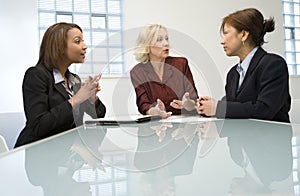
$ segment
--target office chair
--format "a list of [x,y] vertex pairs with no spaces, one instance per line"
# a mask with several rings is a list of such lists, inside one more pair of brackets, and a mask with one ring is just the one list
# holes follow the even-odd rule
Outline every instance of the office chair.
[[0,136],[0,154],[4,152],[5,152],[9,151],[5,138],[1,135]]
[[25,116],[23,113],[19,112],[8,112],[6,113],[0,113],[0,135],[2,135],[5,139],[8,149],[13,149],[15,143],[18,136],[20,132],[24,126],[25,122]]

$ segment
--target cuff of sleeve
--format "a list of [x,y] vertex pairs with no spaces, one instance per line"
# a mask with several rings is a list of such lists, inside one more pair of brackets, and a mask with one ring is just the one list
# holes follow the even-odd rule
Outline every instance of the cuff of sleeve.
[[216,117],[219,118],[224,118],[226,117],[226,113],[227,103],[226,101],[218,101],[216,112]]

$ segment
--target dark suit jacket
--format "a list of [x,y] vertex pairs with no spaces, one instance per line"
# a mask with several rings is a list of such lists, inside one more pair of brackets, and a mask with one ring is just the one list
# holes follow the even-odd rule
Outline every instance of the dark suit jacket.
[[259,46],[251,61],[243,82],[238,92],[237,93],[237,88],[239,80],[239,74],[236,70],[237,64],[228,72],[225,89],[226,95],[218,104],[216,114],[217,117],[234,118],[252,118],[285,122],[289,122],[289,115],[288,113],[290,109],[291,99],[289,92],[289,76],[286,61],[281,57],[275,54],[268,53]]
[[[137,101],[136,102],[140,113],[145,114],[147,110],[154,105],[155,105],[158,98],[161,99],[165,106],[168,113],[170,111],[174,114],[181,114],[182,111],[171,107],[170,104],[174,99],[181,100],[185,92],[189,92],[191,99],[195,99],[198,97],[192,74],[189,67],[187,59],[182,57],[167,57],[165,61],[163,77],[161,81],[155,72],[150,62],[146,63],[140,63],[135,66],[130,72],[131,78],[132,83],[135,89]],[[183,111],[185,113],[188,111]]]
[[[103,103],[99,100],[94,104],[92,104],[87,100],[73,110],[71,105],[68,101],[69,97],[62,83],[55,84],[53,73],[44,66],[36,66],[34,67],[30,67],[26,72],[23,80],[23,84],[22,88],[23,92],[23,102],[25,114],[27,119],[25,128],[21,132],[17,140],[15,147],[29,143],[70,129],[83,124],[83,116],[85,112],[94,118],[99,117],[105,117],[106,109]],[[75,93],[80,89],[81,84],[76,84],[73,88]],[[80,82],[80,78],[76,74],[70,73],[73,74]]]

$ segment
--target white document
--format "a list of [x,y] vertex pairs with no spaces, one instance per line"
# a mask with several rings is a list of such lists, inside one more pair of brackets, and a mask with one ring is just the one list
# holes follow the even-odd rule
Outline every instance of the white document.
[[188,116],[178,115],[179,116],[173,115],[175,116],[170,116],[169,118],[160,120],[160,122],[164,122],[179,123],[192,123],[207,122],[221,120],[213,117],[202,117],[199,115],[192,116]]

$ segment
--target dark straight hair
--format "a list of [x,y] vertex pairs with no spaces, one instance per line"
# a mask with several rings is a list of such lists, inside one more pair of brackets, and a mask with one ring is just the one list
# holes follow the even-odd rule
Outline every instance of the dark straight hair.
[[67,34],[70,29],[76,28],[80,30],[82,33],[82,28],[77,25],[78,24],[61,22],[59,23],[54,24],[47,29],[44,35],[41,43],[39,55],[39,59],[36,65],[37,66],[44,66],[51,70],[54,68],[58,69],[58,67],[57,62],[61,59],[62,59],[64,55],[65,49],[67,46]]
[[254,8],[249,8],[241,10],[240,10],[230,14],[228,16],[224,17],[220,28],[220,32],[223,33],[225,24],[229,25],[233,27],[239,32],[243,31],[244,30],[248,32],[251,40],[256,46],[261,46],[265,43],[264,38],[266,32],[270,32],[274,31],[275,27],[275,22],[273,17],[270,17],[270,18],[266,20],[263,16],[261,12]]

